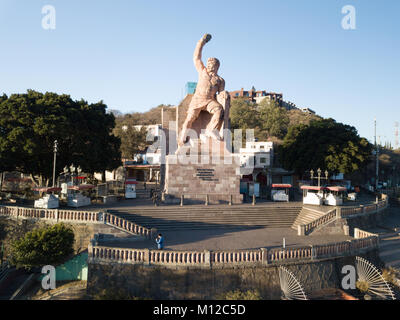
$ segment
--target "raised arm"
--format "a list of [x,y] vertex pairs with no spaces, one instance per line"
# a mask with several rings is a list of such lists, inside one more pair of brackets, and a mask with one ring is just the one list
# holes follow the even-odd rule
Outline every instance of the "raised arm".
[[205,67],[201,59],[202,55],[202,50],[205,44],[211,39],[211,35],[207,34],[205,34],[197,43],[194,53],[193,57],[193,61],[197,71],[200,73]]

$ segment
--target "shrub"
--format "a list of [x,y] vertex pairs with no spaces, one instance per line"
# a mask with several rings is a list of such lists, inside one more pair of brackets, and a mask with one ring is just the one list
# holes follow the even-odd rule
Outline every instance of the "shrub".
[[29,269],[36,267],[41,267],[45,265],[56,265],[64,262],[73,253],[74,235],[72,229],[61,223],[49,227],[39,228],[25,234],[23,238],[12,243],[11,252],[11,263],[18,268],[24,267],[24,268]]
[[369,289],[369,283],[366,281],[358,280],[356,283],[357,290],[358,288],[361,292],[366,293]]
[[217,296],[218,301],[219,300],[262,300],[262,298],[258,290],[249,290],[245,292],[243,292],[237,289],[237,290],[227,292]]

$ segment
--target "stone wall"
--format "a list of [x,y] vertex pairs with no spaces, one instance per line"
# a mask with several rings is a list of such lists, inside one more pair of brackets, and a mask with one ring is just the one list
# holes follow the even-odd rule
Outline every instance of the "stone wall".
[[[94,295],[104,289],[117,288],[133,297],[156,299],[214,299],[226,292],[238,289],[244,291],[257,289],[264,300],[280,299],[281,295],[278,266],[238,267],[233,268],[189,269],[180,268],[174,269],[168,269],[157,266],[134,265],[111,263],[104,264],[94,263],[89,263],[88,280],[88,294]],[[340,288],[342,276],[341,271],[343,266],[350,264],[355,265],[355,257],[340,258],[303,263],[286,264],[286,266],[296,277],[302,285],[306,293],[310,293],[327,288]],[[361,255],[378,267],[382,265],[379,259],[377,250]]]
[[228,203],[232,195],[232,203],[241,203],[244,196],[240,194],[240,165],[233,155],[227,156],[220,153],[221,157],[217,163],[213,163],[211,156],[208,163],[202,163],[201,160],[196,163],[190,163],[183,166],[180,162],[180,157],[171,155],[167,157],[166,171],[165,192],[167,196],[165,201],[180,199],[183,194],[186,202],[187,203],[204,203],[208,194],[209,204],[219,204]]

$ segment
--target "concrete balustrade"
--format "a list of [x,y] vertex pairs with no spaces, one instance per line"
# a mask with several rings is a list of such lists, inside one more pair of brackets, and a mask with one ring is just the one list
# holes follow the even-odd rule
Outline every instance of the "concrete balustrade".
[[104,213],[104,223],[108,225],[116,227],[125,231],[139,235],[147,238],[151,238],[152,237],[152,233],[150,229],[137,225],[129,221],[111,214],[109,213]]
[[389,205],[389,199],[387,195],[383,194],[382,196],[382,200],[379,200],[376,204],[366,205],[362,205],[355,207],[339,207],[330,211],[323,216],[307,224],[298,226],[298,235],[302,236],[308,234],[314,230],[319,227],[335,220],[336,219],[347,219],[361,216],[365,214],[369,214],[378,213],[386,209]]
[[89,246],[88,250],[90,259],[92,263],[109,262],[136,264],[156,265],[168,267],[209,267],[213,266],[218,267],[241,265],[250,266],[273,264],[283,264],[289,262],[304,260],[313,260],[339,257],[349,255],[355,255],[378,247],[378,236],[372,236],[366,237],[370,233],[362,232],[357,234],[365,237],[357,239],[335,243],[303,247],[275,249],[268,250],[264,248],[258,250],[216,251],[182,251],[135,249],[114,248],[97,246]]
[[27,218],[40,219],[61,221],[78,222],[92,222],[94,223],[99,221],[99,212],[77,211],[68,210],[50,209],[24,208],[20,207],[6,206],[0,206],[0,215],[13,217],[18,218]]

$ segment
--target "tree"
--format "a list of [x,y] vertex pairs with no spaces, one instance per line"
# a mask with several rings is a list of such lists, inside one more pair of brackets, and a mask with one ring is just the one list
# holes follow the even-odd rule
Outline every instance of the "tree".
[[302,124],[290,128],[279,151],[280,157],[282,164],[285,169],[293,170],[300,175],[311,169],[320,168],[323,170],[327,170],[331,173],[340,173],[348,174],[361,169],[366,166],[371,155],[372,151],[372,145],[364,138],[359,137],[357,131],[354,127],[337,122],[332,119],[312,120],[309,125]]
[[141,127],[140,130],[136,129],[133,125],[124,124],[130,122],[126,122],[118,125],[118,126],[115,130],[115,135],[121,139],[121,145],[120,149],[123,158],[128,159],[132,159],[139,153],[145,151],[147,146],[149,142],[146,141],[147,131],[145,127]]
[[22,267],[28,269],[35,267],[40,267],[46,265],[56,265],[64,262],[74,252],[73,248],[74,242],[74,234],[71,228],[68,227],[61,223],[45,228],[39,228],[25,234],[23,238],[14,242],[11,249],[11,264],[15,265],[18,269]]
[[280,107],[276,101],[267,99],[263,99],[259,104],[258,109],[260,117],[260,126],[263,131],[270,137],[274,136],[280,139],[284,138],[287,132],[289,123],[289,118],[286,109]]
[[114,169],[120,165],[120,140],[111,133],[116,123],[114,115],[106,113],[107,106],[101,101],[95,104],[88,104],[85,100],[76,101],[72,100],[69,95],[60,95],[53,93],[44,94],[31,90],[24,94],[13,94],[8,98],[0,100],[0,129],[2,134],[0,138],[0,157],[5,158],[6,170],[10,170],[10,163],[8,159],[12,158],[12,169],[40,177],[38,181],[34,180],[38,184],[43,185],[43,181],[47,179],[47,184],[52,174],[53,152],[54,140],[58,141],[57,167],[55,172],[61,172],[64,167],[73,164],[81,166],[84,172],[91,173]]
[[259,126],[258,113],[255,105],[250,103],[247,99],[241,98],[236,98],[231,101],[230,113],[231,127],[233,129],[240,129],[244,130],[249,129],[253,129]]

